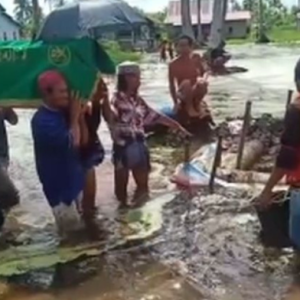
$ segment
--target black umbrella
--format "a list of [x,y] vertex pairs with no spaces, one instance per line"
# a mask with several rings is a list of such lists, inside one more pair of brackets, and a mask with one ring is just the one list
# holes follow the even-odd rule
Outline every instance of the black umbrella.
[[130,29],[140,25],[148,24],[149,20],[133,8],[128,5],[124,0],[87,0],[78,3],[66,5],[55,10],[49,14],[37,38],[47,41],[51,41],[57,39],[64,39],[79,38],[85,36],[90,36],[96,38],[107,32],[115,31],[121,28],[124,29]]

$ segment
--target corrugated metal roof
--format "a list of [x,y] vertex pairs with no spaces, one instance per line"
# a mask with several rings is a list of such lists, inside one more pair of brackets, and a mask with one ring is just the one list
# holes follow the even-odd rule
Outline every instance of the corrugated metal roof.
[[[180,1],[175,0],[169,1],[167,12],[167,16],[165,22],[167,24],[172,24],[176,26],[181,25],[181,5]],[[201,7],[201,24],[211,24],[213,17],[213,0],[202,0]],[[226,21],[230,21],[249,20],[251,19],[251,11],[233,11],[229,5],[228,11],[226,17]],[[195,1],[191,1],[190,8],[191,12],[192,24],[197,24],[197,2]]]

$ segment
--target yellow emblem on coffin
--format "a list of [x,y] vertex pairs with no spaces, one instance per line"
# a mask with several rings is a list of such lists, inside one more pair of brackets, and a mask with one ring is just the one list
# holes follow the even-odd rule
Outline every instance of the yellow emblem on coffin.
[[69,47],[63,46],[50,46],[48,50],[48,61],[52,64],[59,67],[61,66],[65,66],[69,64],[71,60],[71,53]]

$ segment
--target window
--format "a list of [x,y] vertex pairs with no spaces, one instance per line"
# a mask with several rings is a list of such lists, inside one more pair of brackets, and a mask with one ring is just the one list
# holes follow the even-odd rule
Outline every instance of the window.
[[230,26],[228,29],[228,33],[231,35],[233,32],[233,27]]
[[17,33],[15,32],[13,32],[13,39],[16,40],[17,40]]
[[5,32],[3,32],[3,40],[6,41],[7,41],[7,33]]

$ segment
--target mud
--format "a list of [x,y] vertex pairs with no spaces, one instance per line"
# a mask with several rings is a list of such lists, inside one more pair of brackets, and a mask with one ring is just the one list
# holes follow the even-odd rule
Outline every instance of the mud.
[[219,190],[217,195],[201,195],[188,202],[184,201],[180,197],[167,208],[165,215],[167,220],[166,231],[152,244],[152,249],[156,256],[182,274],[188,277],[197,284],[205,296],[220,300],[259,299],[279,300],[283,298],[296,275],[294,268],[292,251],[288,250],[280,252],[268,250],[263,248],[258,238],[260,229],[258,219],[250,203],[252,195],[248,195],[243,192]]

